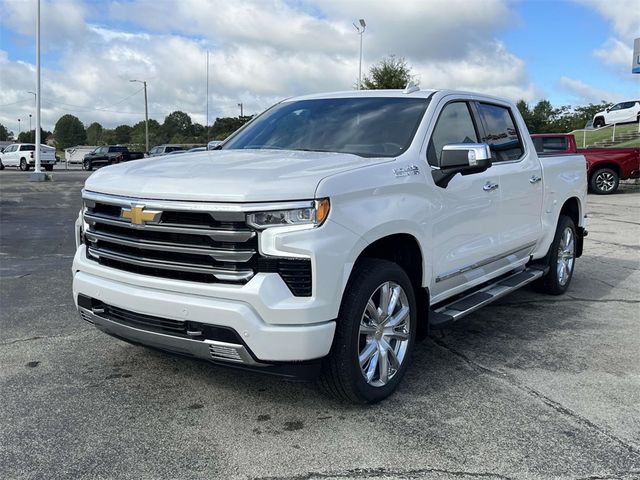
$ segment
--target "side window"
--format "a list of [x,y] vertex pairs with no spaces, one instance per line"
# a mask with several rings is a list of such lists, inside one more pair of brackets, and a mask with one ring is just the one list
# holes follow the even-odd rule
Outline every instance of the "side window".
[[478,137],[467,102],[454,102],[445,106],[440,114],[428,145],[427,155],[428,163],[434,166],[438,166],[444,146],[449,144],[464,143],[478,143]]
[[523,145],[519,135],[512,115],[509,108],[495,105],[479,103],[478,109],[483,121],[485,129],[485,135],[480,141],[489,145],[491,149],[494,162],[516,160],[520,158],[524,153]]
[[610,111],[615,111],[619,110],[623,108],[623,104],[621,103],[619,104],[617,104],[612,107],[611,107]]

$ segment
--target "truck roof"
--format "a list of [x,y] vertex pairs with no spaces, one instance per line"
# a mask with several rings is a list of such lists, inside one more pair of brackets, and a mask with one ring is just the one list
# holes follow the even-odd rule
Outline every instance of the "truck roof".
[[484,100],[513,103],[509,100],[505,98],[481,93],[468,91],[443,89],[439,90],[435,89],[419,89],[406,94],[404,89],[383,89],[379,90],[360,90],[340,91],[312,94],[286,98],[284,102],[321,99],[366,97],[375,98],[385,97],[408,98],[431,98],[435,93],[441,96],[450,95],[458,95],[466,97],[474,97]]

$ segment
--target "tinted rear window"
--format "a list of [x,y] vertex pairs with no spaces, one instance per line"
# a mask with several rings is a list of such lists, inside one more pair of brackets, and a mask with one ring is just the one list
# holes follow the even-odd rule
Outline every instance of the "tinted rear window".
[[35,145],[23,145],[21,146],[20,147],[20,151],[35,151]]
[[404,98],[384,97],[382,98],[343,98],[304,100],[292,102],[284,102],[268,110],[235,136],[224,144],[223,149],[274,149],[349,153],[365,157],[392,157],[402,154],[410,145],[428,104],[428,98]]
[[566,137],[533,137],[532,139],[536,150],[538,153],[542,153],[565,152],[568,148],[568,142]]

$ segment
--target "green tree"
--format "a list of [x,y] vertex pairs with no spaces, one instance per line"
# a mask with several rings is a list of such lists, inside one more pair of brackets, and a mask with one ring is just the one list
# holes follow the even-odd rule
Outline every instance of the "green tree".
[[166,116],[162,127],[165,137],[173,141],[177,138],[179,139],[189,137],[191,134],[192,121],[190,117],[187,113],[180,111],[175,111]]
[[55,123],[54,133],[57,149],[65,149],[72,146],[85,144],[86,140],[86,131],[81,121],[76,117],[70,114],[65,114]]
[[8,130],[4,125],[0,124],[0,141],[9,141],[14,138],[13,137],[13,133]]
[[377,89],[404,89],[408,83],[412,80],[413,76],[410,68],[406,60],[402,57],[396,57],[394,54],[384,58],[377,64],[371,67],[369,71],[369,75],[364,77],[362,81],[362,89],[366,89],[370,90]]
[[123,124],[118,126],[114,129],[115,141],[119,144],[126,144],[130,142],[130,139],[132,128],[131,126]]
[[251,120],[252,116],[244,116],[240,117],[229,117],[217,118],[212,126],[210,126],[208,131],[207,140],[223,140],[234,132],[250,120]]
[[87,143],[90,145],[100,145],[102,138],[104,128],[101,124],[97,122],[93,122],[88,126],[86,130],[87,138]]
[[[168,139],[165,139],[162,127],[159,122],[153,119],[149,119],[148,128],[149,126],[149,142],[150,148],[163,143],[167,143]],[[145,121],[140,121],[133,126],[130,137],[131,144],[132,143],[140,145],[145,145]]]
[[[34,130],[21,132],[18,136],[17,141],[21,143],[35,143],[35,128]],[[46,131],[41,128],[41,143],[45,143],[47,137],[51,135],[51,131]]]

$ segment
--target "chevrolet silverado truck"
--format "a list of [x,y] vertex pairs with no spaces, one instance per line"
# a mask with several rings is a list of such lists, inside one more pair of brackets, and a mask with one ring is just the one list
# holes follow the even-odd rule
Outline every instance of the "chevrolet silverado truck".
[[[7,146],[0,155],[0,164],[3,170],[5,166],[14,166],[23,171],[28,171],[31,167],[35,167],[35,158],[36,148],[35,144],[23,143],[15,143]],[[47,171],[52,171],[57,159],[55,152],[55,148],[42,144],[40,150],[40,156],[41,166]]]
[[549,295],[567,291],[586,235],[586,163],[581,154],[539,158],[521,116],[513,102],[486,95],[443,90],[409,88],[402,90],[345,92],[298,97],[279,102],[236,132],[219,149],[105,167],[87,178],[82,194],[83,206],[76,223],[77,250],[73,263],[73,296],[82,318],[107,334],[125,341],[227,365],[298,379],[317,377],[325,390],[346,401],[368,403],[382,400],[395,390],[410,364],[414,341],[533,281]]
[[83,161],[83,169],[90,171],[97,166],[103,166],[115,164],[128,161],[140,159],[144,158],[144,152],[130,152],[126,146],[114,145],[116,146],[101,146],[97,148],[92,152],[85,155]]
[[588,165],[587,172],[589,189],[595,194],[610,194],[615,192],[618,188],[620,180],[640,177],[640,148],[592,148],[578,149],[575,138],[573,134],[532,134],[532,139],[539,155],[580,154],[585,157]]

